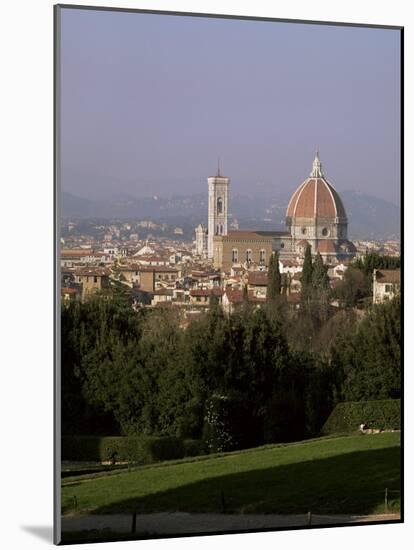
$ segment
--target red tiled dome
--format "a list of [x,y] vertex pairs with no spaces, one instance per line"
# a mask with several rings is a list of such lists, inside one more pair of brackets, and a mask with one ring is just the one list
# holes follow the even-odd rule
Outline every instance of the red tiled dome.
[[331,240],[320,240],[318,246],[318,251],[322,254],[335,254],[336,250],[334,244]]
[[286,216],[293,218],[295,217],[312,218],[318,217],[325,218],[339,218],[346,219],[346,213],[342,202],[337,192],[325,178],[322,173],[320,160],[318,155],[316,155],[310,177],[305,180],[294,193],[288,205]]

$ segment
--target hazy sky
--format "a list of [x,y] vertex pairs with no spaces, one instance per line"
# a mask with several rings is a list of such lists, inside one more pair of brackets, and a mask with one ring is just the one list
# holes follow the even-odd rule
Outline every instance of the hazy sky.
[[62,189],[81,196],[95,197],[121,193],[137,195],[207,193],[206,177],[215,173],[219,155],[223,173],[231,178],[231,194],[286,190],[293,191],[309,174],[315,151],[318,146],[326,176],[338,190],[353,189],[399,203],[400,171],[400,62],[399,30],[375,29],[127,13],[88,10],[62,9]]

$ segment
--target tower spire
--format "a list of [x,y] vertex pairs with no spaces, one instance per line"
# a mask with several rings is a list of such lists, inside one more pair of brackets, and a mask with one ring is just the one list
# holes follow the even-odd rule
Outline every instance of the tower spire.
[[318,147],[312,166],[312,170],[310,174],[310,177],[323,177],[322,169],[322,165],[319,156],[319,147]]
[[220,157],[218,157],[217,168],[217,177],[220,177],[221,176],[220,171]]

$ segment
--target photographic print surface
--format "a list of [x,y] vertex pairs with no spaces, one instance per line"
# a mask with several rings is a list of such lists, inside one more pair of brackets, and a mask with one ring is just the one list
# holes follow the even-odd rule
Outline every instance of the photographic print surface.
[[402,377],[401,338],[401,83],[402,29],[394,28],[58,6],[55,10],[55,94],[57,295],[56,436],[56,500],[55,541],[62,544],[402,521],[401,422]]

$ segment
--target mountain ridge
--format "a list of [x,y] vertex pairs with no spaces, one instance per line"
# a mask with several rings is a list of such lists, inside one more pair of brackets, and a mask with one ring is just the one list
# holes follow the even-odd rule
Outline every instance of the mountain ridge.
[[[206,194],[188,195],[176,195],[168,198],[155,196],[139,198],[124,194],[108,199],[95,200],[82,198],[66,191],[61,192],[61,218],[83,219],[92,218],[106,220],[140,219],[145,218],[155,221],[179,225],[183,224],[196,226],[207,221],[207,198]],[[384,240],[400,237],[400,208],[394,204],[383,199],[352,190],[342,191],[341,196],[347,213],[349,238],[357,239]],[[237,220],[240,227],[248,229],[279,229],[284,227],[284,219],[289,197],[286,193],[286,196],[280,195],[272,200],[266,197],[238,195],[231,198],[229,213],[229,222]]]

